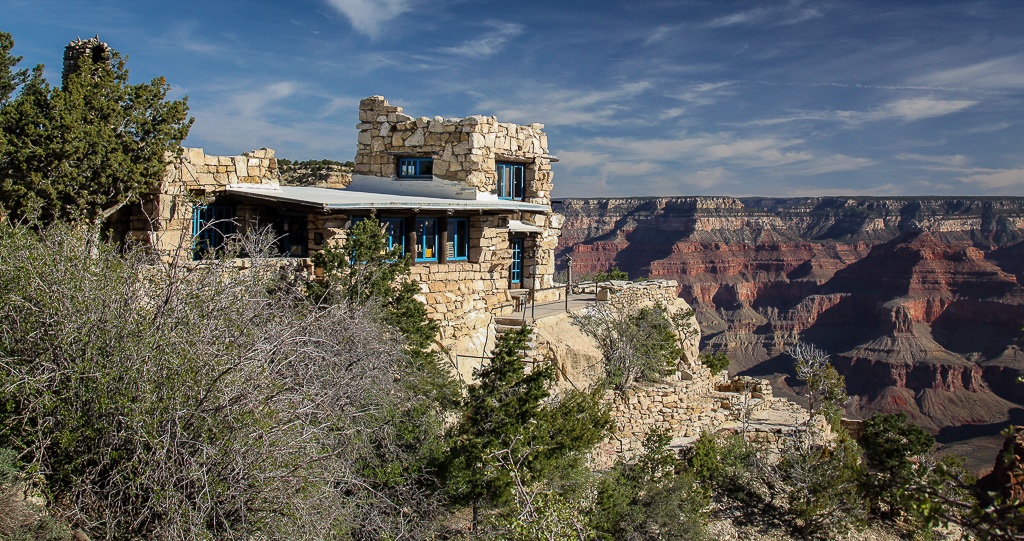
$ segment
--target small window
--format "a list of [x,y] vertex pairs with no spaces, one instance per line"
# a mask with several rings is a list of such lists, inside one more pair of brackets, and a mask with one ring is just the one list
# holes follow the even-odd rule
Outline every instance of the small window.
[[416,261],[438,261],[438,241],[437,218],[421,218],[416,220],[418,249]]
[[501,163],[496,163],[496,167],[498,176],[497,189],[498,197],[501,199],[516,200],[520,201],[524,200],[525,194],[525,166],[521,164]]
[[512,250],[512,262],[510,268],[510,283],[516,288],[522,284],[523,276],[523,269],[524,243],[522,238],[512,238],[510,242]]
[[193,210],[192,228],[193,240],[193,255],[195,259],[200,259],[207,253],[223,250],[228,239],[235,234],[236,226],[234,219],[234,208],[226,206],[206,205],[196,205]]
[[448,223],[447,256],[449,260],[468,260],[469,235],[468,219],[464,218],[449,218]]
[[432,178],[432,168],[433,158],[398,158],[398,178],[415,179],[428,179]]

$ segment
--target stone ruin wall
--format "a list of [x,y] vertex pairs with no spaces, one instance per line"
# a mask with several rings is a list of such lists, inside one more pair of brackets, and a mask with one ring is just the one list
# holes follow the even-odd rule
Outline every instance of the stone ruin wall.
[[[623,392],[607,391],[605,401],[611,405],[615,428],[612,435],[598,446],[592,457],[596,468],[609,468],[618,460],[630,460],[643,452],[643,441],[654,430],[666,431],[672,438],[671,447],[678,449],[689,447],[704,433],[743,433],[747,441],[756,441],[778,454],[787,437],[798,429],[798,425],[808,419],[808,412],[797,404],[783,398],[774,397],[769,381],[742,376],[730,379],[725,371],[713,376],[708,368],[698,363],[690,363],[678,376],[659,383],[641,384]],[[815,430],[829,438],[827,426],[815,426]]]
[[436,178],[463,183],[482,192],[495,193],[497,184],[496,160],[525,164],[525,202],[549,205],[553,179],[546,135],[543,131],[543,124],[520,125],[498,121],[494,116],[474,116],[458,119],[430,118],[426,117],[414,118],[403,113],[402,107],[390,105],[382,96],[374,96],[360,101],[356,160],[353,174],[381,177],[396,177],[396,157],[433,157],[433,174]]
[[[265,148],[251,151],[237,156],[209,156],[200,148],[183,148],[181,157],[172,161],[157,189],[142,196],[142,203],[115,215],[109,223],[115,238],[121,241],[130,241],[153,247],[166,256],[191,258],[192,209],[194,204],[210,200],[212,196],[222,194],[228,185],[238,183],[263,184],[278,184],[279,178],[274,150]],[[255,217],[253,209],[240,205],[238,209],[239,224],[243,226]]]
[[[777,449],[785,435],[794,431],[797,424],[807,419],[807,413],[801,406],[782,398],[775,398],[769,381],[742,376],[731,378],[725,370],[715,375],[698,360],[699,328],[694,317],[692,321],[698,334],[684,344],[684,352],[678,371],[659,382],[638,384],[623,392],[607,391],[603,400],[610,405],[615,426],[612,435],[600,444],[592,455],[594,466],[600,469],[611,467],[617,460],[630,460],[642,452],[644,439],[653,430],[665,430],[672,438],[672,446],[677,449],[691,445],[704,432],[746,432],[747,437]],[[554,361],[559,369],[558,389],[585,388],[603,379],[603,357],[595,342],[572,323],[568,315],[539,320],[535,326],[536,351],[532,363]],[[599,296],[610,302],[626,306],[661,304],[673,312],[691,308],[684,300],[677,297],[677,283],[672,280],[652,280],[643,282],[615,282],[600,289]]]

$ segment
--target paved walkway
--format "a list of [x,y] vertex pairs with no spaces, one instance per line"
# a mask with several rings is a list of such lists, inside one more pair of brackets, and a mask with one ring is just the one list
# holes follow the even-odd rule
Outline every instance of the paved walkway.
[[531,304],[527,304],[524,311],[513,312],[511,315],[502,317],[502,319],[515,319],[524,320],[525,315],[525,323],[531,323],[537,320],[569,312],[574,312],[598,302],[595,294],[591,293],[569,295],[568,305],[564,299],[552,302]]

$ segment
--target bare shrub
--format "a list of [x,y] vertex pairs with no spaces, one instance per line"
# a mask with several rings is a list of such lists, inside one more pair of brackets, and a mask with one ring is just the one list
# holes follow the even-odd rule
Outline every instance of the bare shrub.
[[395,421],[419,401],[396,383],[403,353],[401,335],[382,323],[372,304],[316,306],[280,279],[273,263],[255,256],[246,271],[226,260],[166,265],[135,249],[119,255],[107,246],[91,251],[81,230],[58,227],[39,233],[0,224],[0,419],[0,446],[15,449],[25,467],[38,473],[51,510],[97,539],[308,539],[412,536],[439,515],[415,471],[400,466],[411,452]]

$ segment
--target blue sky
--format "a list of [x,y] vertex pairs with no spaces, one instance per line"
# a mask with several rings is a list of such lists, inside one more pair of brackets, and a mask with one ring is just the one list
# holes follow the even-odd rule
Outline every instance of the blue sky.
[[926,1],[530,0],[220,0],[134,1],[4,0],[0,29],[12,33],[24,65],[45,64],[50,81],[59,81],[61,54],[68,40],[96,35],[127,56],[134,83],[165,75],[176,97],[186,95],[196,122],[186,143],[221,155],[267,146],[282,158],[352,160],[355,147],[358,100],[378,93],[413,116],[497,115],[500,121],[545,123],[555,163],[555,196],[702,195],[1024,195],[1024,3],[1019,0],[965,2]]

